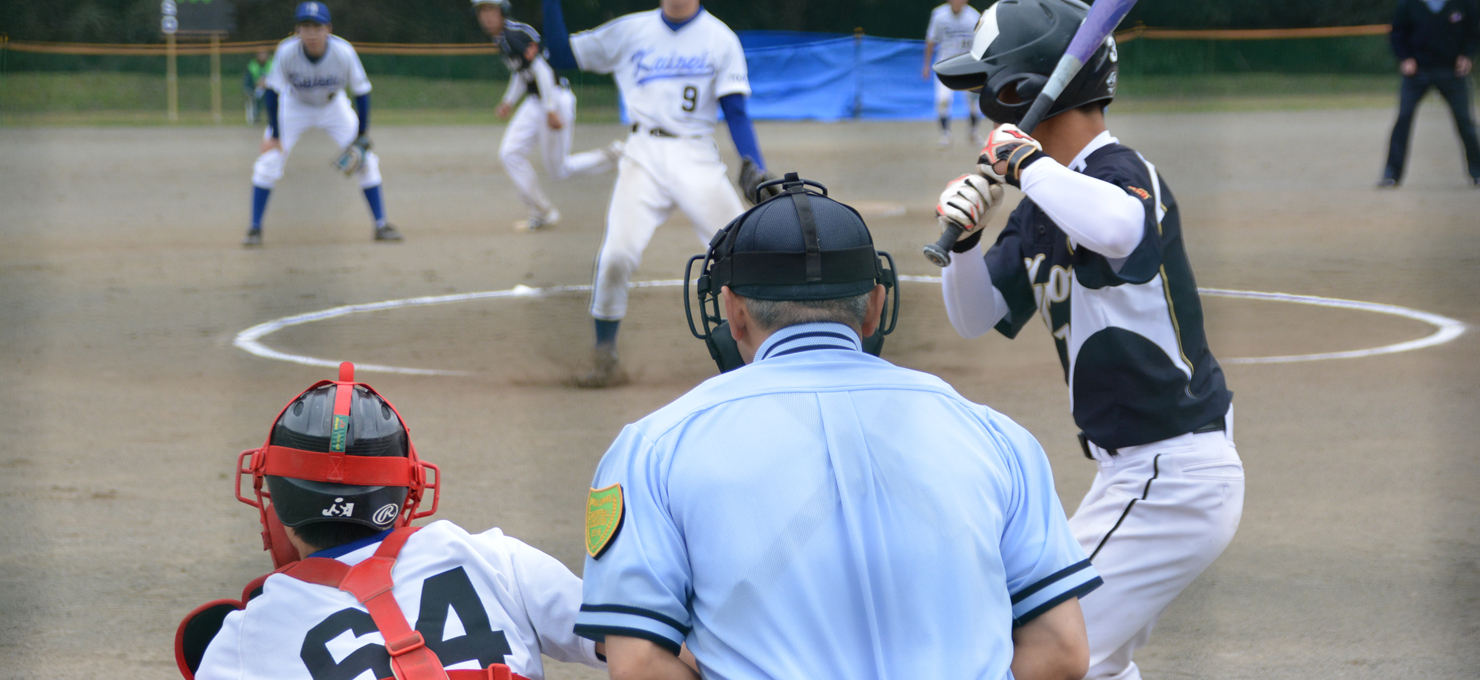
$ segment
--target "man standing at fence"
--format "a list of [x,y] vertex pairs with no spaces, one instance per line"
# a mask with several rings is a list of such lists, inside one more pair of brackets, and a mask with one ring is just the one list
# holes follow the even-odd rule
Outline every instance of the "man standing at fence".
[[1464,147],[1471,186],[1480,187],[1480,144],[1477,139],[1471,108],[1470,74],[1474,55],[1480,46],[1480,8],[1475,0],[1399,0],[1390,35],[1392,49],[1399,60],[1402,79],[1399,114],[1392,133],[1387,163],[1379,187],[1397,187],[1402,180],[1414,114],[1418,104],[1429,88],[1437,88],[1448,102]]
[[[975,28],[981,14],[969,6],[966,0],[950,0],[947,4],[940,5],[932,11],[927,31],[922,77],[927,80],[935,81],[935,99],[941,130],[939,145],[942,149],[950,147],[952,142],[950,134],[951,110],[956,93],[936,80],[932,71],[932,65],[937,62],[970,51]],[[970,139],[974,147],[981,147],[982,140],[977,131],[978,121],[978,92],[966,92]]]
[[272,62],[269,51],[265,49],[259,49],[253,60],[249,61],[244,78],[243,86],[248,98],[246,109],[246,116],[248,124],[254,124],[262,117],[264,105],[265,83],[267,75],[271,68]]

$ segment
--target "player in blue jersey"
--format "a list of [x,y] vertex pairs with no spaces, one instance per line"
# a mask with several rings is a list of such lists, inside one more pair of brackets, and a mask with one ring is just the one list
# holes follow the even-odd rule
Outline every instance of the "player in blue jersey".
[[722,299],[727,325],[706,334],[722,366],[730,369],[624,430],[600,462],[588,500],[584,594],[576,634],[605,642],[612,677],[693,677],[676,657],[686,640],[704,678],[1001,678],[1078,680],[1086,668],[1085,632],[1076,600],[1101,582],[1068,529],[1045,454],[1030,434],[1002,415],[965,399],[937,377],[895,366],[864,351],[863,340],[878,334],[892,272],[882,268],[867,228],[857,212],[787,175],[782,195],[758,205],[731,223],[710,247],[699,288],[706,308]]
[[[982,88],[982,112],[1001,125],[989,134],[976,171],[952,182],[940,198],[938,216],[967,230],[943,274],[943,293],[950,322],[963,337],[976,337],[994,329],[1011,339],[1037,316],[1047,325],[1061,358],[1084,454],[1098,464],[1098,475],[1069,524],[1106,585],[1083,600],[1093,680],[1137,680],[1141,673],[1132,659],[1172,600],[1222,553],[1237,530],[1243,506],[1244,475],[1232,435],[1231,393],[1205,338],[1200,300],[1183,241],[1178,204],[1154,165],[1109,134],[1103,111],[1114,96],[1117,73],[1115,44],[1110,38],[1083,66],[1030,137],[1016,127],[1088,10],[1075,0],[1002,0],[984,14],[972,52],[936,65],[942,81],[955,89]],[[1002,200],[1004,183],[1020,188],[1025,196],[989,249],[981,246],[983,229]]]

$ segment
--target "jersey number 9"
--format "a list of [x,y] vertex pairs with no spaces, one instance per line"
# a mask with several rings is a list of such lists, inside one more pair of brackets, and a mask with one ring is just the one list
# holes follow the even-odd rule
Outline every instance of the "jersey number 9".
[[698,91],[695,86],[690,85],[685,87],[683,94],[684,104],[681,109],[686,112],[693,112],[697,107],[697,101]]

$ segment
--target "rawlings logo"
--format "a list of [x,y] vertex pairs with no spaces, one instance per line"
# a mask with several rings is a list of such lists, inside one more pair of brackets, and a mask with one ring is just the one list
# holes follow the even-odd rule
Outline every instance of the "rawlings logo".
[[378,525],[390,524],[399,514],[399,507],[394,504],[387,504],[378,509],[372,516],[372,522]]

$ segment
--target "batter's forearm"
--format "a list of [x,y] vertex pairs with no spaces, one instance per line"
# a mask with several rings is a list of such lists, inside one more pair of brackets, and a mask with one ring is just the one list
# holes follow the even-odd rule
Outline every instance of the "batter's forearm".
[[1023,171],[1020,188],[1079,246],[1085,247],[1109,259],[1125,258],[1133,252],[1144,236],[1146,224],[1146,206],[1119,186],[1068,169],[1050,158],[1043,158]]
[[1007,317],[1009,309],[1004,296],[992,283],[990,274],[984,258],[982,249],[980,245],[951,259],[951,263],[942,270],[942,294],[949,320],[962,338],[974,338],[986,333]]
[[745,97],[739,94],[730,94],[719,99],[732,139],[741,158],[750,158],[764,171],[766,164],[758,144],[753,124],[748,115]]
[[274,90],[269,88],[264,90],[263,97],[264,103],[264,107],[267,117],[267,125],[271,138],[278,139],[280,129],[278,120],[279,106],[279,94]]
[[570,36],[565,24],[560,0],[541,0],[544,18],[544,43],[550,54],[550,64],[561,69],[580,70],[579,66],[570,45]]

